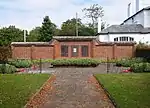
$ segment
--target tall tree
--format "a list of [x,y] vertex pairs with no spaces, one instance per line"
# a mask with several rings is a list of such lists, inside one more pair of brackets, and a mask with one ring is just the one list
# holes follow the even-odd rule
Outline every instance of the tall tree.
[[[104,16],[104,12],[103,7],[102,7],[97,4],[95,4],[91,5],[89,8],[85,8],[84,7],[83,12],[85,12],[85,17],[90,18],[92,22],[92,23],[89,24],[95,29],[95,32],[97,32],[98,20],[99,17],[103,18],[102,17]],[[102,29],[104,27],[103,25]],[[103,22],[103,24],[104,24],[104,23]]]
[[10,27],[5,27],[1,29],[0,30],[0,46],[6,46],[10,45],[11,42],[19,42],[23,41],[23,30],[20,29],[15,27],[16,26],[8,26]]
[[40,37],[40,33],[41,27],[37,27],[35,28],[29,32],[29,36],[27,36],[27,41],[31,42],[35,42],[39,41],[38,38]]
[[[60,35],[73,36],[77,35],[76,34],[76,19],[74,18],[70,19],[66,20],[68,21],[63,22],[63,23],[61,27]],[[81,21],[81,19],[77,19],[78,23],[78,27],[80,28],[82,24]]]
[[41,41],[47,42],[51,40],[55,32],[56,26],[54,23],[53,24],[49,18],[49,16],[45,16],[43,20],[42,26],[40,30],[40,34],[38,40]]

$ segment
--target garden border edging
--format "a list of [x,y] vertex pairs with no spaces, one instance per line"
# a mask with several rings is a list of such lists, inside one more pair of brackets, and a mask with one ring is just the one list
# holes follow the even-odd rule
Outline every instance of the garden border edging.
[[[31,97],[30,99],[29,97],[29,99],[24,107],[25,108],[33,108],[34,104],[35,104],[35,102],[38,107],[39,106],[44,102],[39,102],[38,100],[38,102],[36,103],[36,101],[37,97],[39,99],[39,97],[42,98],[44,98],[41,96],[43,96],[42,92],[44,92],[44,97],[46,97],[46,92],[49,90],[44,90],[45,87],[49,87],[51,92],[52,88],[53,90],[52,86],[49,85],[49,86],[46,85],[50,83],[50,84],[56,79],[56,75],[55,77],[52,73],[51,75],[48,79],[48,80],[45,81],[43,85],[39,88],[39,90],[34,93]],[[40,99],[40,101],[41,100],[43,99]],[[37,103],[39,103],[38,104],[38,105],[37,104]]]
[[99,80],[98,82],[98,78],[93,74],[93,76],[97,81],[98,83],[102,88],[107,96],[111,101],[112,103],[115,107],[116,108],[118,108],[118,106],[115,100],[104,86]]

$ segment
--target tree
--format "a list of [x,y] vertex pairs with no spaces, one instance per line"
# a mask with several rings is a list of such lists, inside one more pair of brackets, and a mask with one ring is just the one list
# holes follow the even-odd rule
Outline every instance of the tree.
[[93,28],[85,25],[83,24],[79,29],[79,36],[94,36],[95,34],[95,32]]
[[40,34],[38,38],[38,41],[42,41],[47,42],[51,40],[55,32],[56,26],[54,23],[53,24],[49,18],[49,16],[45,16],[43,20],[42,26],[40,30]]
[[23,30],[20,29],[15,27],[16,26],[8,26],[10,27],[5,27],[1,29],[0,30],[0,46],[7,46],[11,44],[11,42],[19,42],[23,41]]
[[[75,36],[76,34],[76,19],[74,18],[70,19],[66,20],[68,21],[63,22],[62,26],[61,27],[60,35],[71,36]],[[80,28],[82,24],[81,19],[77,19],[78,24],[78,28]]]
[[[104,11],[102,7],[97,4],[95,4],[91,5],[89,8],[85,8],[84,7],[83,12],[85,12],[85,17],[90,18],[92,21],[92,23],[90,23],[90,26],[94,28],[95,30],[95,32],[97,32],[98,20],[99,16],[100,17],[102,18],[104,15]],[[102,28],[104,28],[104,24],[103,26],[104,22],[102,25]]]
[[35,42],[39,41],[38,38],[40,37],[40,33],[41,27],[37,27],[35,28],[29,32],[29,36],[27,36],[27,41],[31,42]]

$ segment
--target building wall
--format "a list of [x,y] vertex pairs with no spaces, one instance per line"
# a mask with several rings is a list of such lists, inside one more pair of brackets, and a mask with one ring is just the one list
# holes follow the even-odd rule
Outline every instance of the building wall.
[[133,37],[135,42],[139,43],[140,41],[145,43],[148,42],[150,43],[150,34],[110,34],[106,35],[100,35],[99,37],[99,41],[104,42],[114,42],[114,38],[119,37]]
[[140,24],[144,26],[142,27],[146,27],[144,28],[149,27],[150,27],[150,19],[149,21],[150,17],[150,10],[145,10],[141,12],[131,18],[122,24]]
[[150,27],[150,10],[145,10],[144,13],[144,27]]
[[144,17],[145,15],[143,10],[142,12],[141,12],[128,20],[125,22],[123,23],[126,24],[140,24],[144,26]]
[[[91,57],[92,55],[92,50],[91,49],[92,45],[92,41],[75,41],[61,42],[57,41],[54,46],[55,46],[55,59],[64,58],[83,58],[81,55],[81,46],[83,45],[87,45],[88,47],[88,54],[89,56],[85,58]],[[78,57],[72,57],[71,54],[71,47],[72,45],[76,45],[79,46],[79,53]],[[61,45],[67,45],[69,49],[68,57],[61,57]]]

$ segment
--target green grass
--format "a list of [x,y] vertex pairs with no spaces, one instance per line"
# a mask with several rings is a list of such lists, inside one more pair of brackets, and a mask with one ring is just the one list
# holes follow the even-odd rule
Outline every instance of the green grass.
[[104,86],[112,96],[115,100],[119,108],[150,108],[150,73],[142,73],[138,74],[97,74],[96,76],[98,79]]
[[29,99],[42,85],[50,76],[49,74],[24,74],[20,75],[14,74],[10,74],[4,75],[0,74],[0,108],[21,108],[26,104]]

